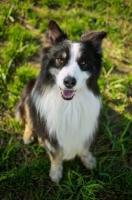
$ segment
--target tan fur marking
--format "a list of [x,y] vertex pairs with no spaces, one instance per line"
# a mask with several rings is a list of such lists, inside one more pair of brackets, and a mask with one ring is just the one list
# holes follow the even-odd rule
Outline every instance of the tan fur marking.
[[27,144],[31,143],[34,139],[33,132],[33,126],[32,121],[30,115],[28,104],[25,102],[24,106],[25,114],[25,128],[23,138],[24,143]]
[[43,142],[41,137],[38,137],[38,141],[40,146],[44,147],[44,142]]

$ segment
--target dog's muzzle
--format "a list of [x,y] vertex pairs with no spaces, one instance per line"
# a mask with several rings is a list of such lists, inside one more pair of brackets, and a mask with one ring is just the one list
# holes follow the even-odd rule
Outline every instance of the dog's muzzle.
[[60,87],[62,98],[66,100],[70,100],[74,97],[75,93],[75,90],[71,89],[76,85],[76,79],[74,77],[68,76],[64,78],[63,84],[65,85],[66,89],[61,89]]

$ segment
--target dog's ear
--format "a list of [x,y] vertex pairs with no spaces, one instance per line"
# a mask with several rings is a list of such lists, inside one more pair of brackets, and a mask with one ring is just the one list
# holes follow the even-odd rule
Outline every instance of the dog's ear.
[[46,36],[46,41],[52,45],[56,44],[55,43],[60,41],[64,39],[67,39],[67,37],[66,33],[63,32],[55,21],[51,19],[49,22],[48,26],[48,30]]
[[101,46],[103,38],[106,38],[104,37],[108,34],[104,31],[100,31],[98,32],[93,32],[84,34],[81,36],[81,40],[83,41],[87,41],[92,42],[93,46],[98,53],[101,53]]

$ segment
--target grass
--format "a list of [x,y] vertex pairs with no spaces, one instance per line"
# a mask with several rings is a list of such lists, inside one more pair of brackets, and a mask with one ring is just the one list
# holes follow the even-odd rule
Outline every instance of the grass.
[[[114,200],[118,199],[123,200],[130,200],[132,196],[132,55],[132,4],[131,0],[92,1],[88,0],[81,1],[77,0],[72,1],[68,0],[44,0],[29,0],[25,1],[11,0],[6,1],[2,0],[0,7],[0,97],[0,192],[0,200],[13,200],[18,199],[27,200],[55,199],[82,200]],[[103,45],[104,52],[102,73],[99,82],[103,103],[103,109],[102,116],[98,138],[93,145],[92,150],[97,158],[98,163],[97,168],[89,171],[84,168],[78,158],[73,161],[64,162],[64,175],[59,185],[51,182],[48,174],[49,172],[50,163],[46,152],[36,143],[27,146],[23,144],[22,135],[23,127],[14,119],[14,108],[24,86],[31,77],[35,77],[39,72],[40,54],[42,46],[45,40],[44,34],[46,30],[47,22],[52,18],[56,20],[62,29],[66,31],[71,39],[78,40],[83,32],[95,30],[106,30],[108,34],[107,38],[104,40]]]

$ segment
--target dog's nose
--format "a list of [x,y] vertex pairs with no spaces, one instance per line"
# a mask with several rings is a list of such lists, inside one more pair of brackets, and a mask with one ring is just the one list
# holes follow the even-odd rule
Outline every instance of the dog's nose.
[[76,84],[76,79],[74,77],[68,76],[64,79],[64,84],[67,88],[71,88],[75,86]]

